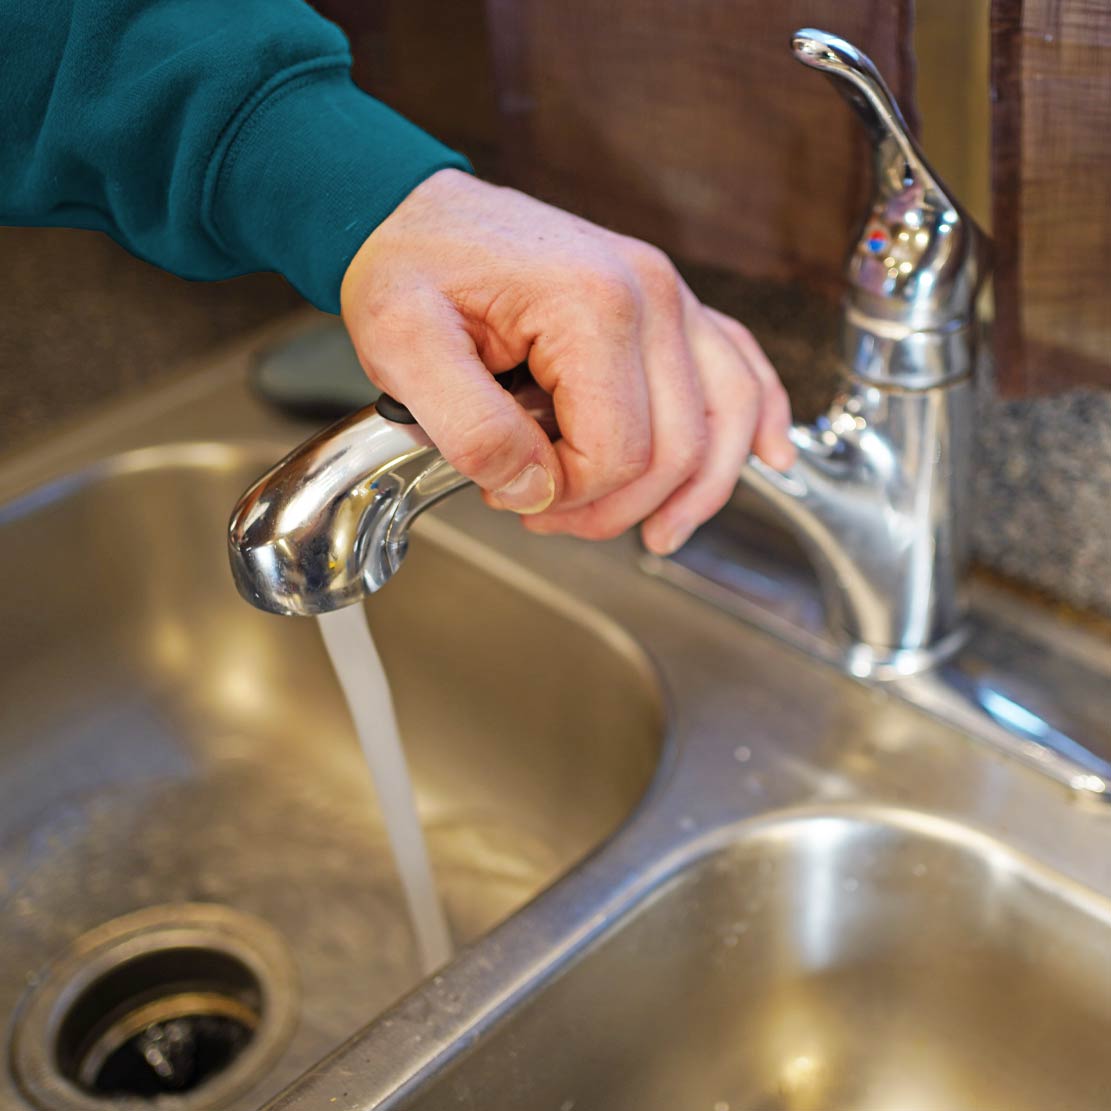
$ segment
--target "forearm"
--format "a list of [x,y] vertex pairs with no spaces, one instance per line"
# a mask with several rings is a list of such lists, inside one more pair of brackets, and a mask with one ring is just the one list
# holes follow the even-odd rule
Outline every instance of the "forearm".
[[163,0],[0,0],[7,30],[0,53],[0,221],[11,224],[45,224],[102,229],[134,253],[185,277],[213,280],[255,270],[278,270],[319,307],[335,312],[345,267],[368,235],[415,185],[441,167],[467,165],[461,158],[350,84],[348,46],[341,32],[299,0]]

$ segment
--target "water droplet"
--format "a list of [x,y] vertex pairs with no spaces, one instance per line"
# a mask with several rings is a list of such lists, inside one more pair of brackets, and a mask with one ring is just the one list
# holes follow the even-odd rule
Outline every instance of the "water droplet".
[[718,1101],[714,1103],[713,1111],[730,1111],[730,1106],[728,1102],[724,1101]]
[[560,1104],[560,1111],[573,1111],[576,1102],[572,1099],[567,1099]]
[[922,863],[918,863],[912,868],[913,875],[920,878],[928,874],[928,869],[926,865]]
[[723,937],[723,944],[729,948],[735,947],[738,943],[738,937],[734,934],[728,934]]
[[689,832],[694,830],[696,826],[694,819],[688,816],[685,816],[679,819],[678,825],[681,830],[685,832]]
[[859,881],[854,877],[848,877],[843,881],[842,886],[845,891],[850,893],[854,892],[859,888]]
[[751,749],[747,746],[742,745],[734,749],[734,758],[740,763],[745,763],[752,757]]

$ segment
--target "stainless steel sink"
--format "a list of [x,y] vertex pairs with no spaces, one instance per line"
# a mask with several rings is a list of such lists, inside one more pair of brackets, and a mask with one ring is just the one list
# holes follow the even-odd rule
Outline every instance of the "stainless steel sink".
[[742,1111],[895,1111],[1036,1111],[1106,1107],[1108,1095],[1107,1042],[1111,1026],[1111,904],[1068,887],[988,839],[946,822],[849,809],[842,813],[808,814],[756,823],[729,844],[697,858],[666,880],[551,983],[504,1021],[488,1039],[403,1106],[410,1111],[438,1108],[573,1108],[577,1111],[667,1111],[679,1107]]
[[[201,903],[233,907],[273,926],[291,955],[298,996],[296,1033],[273,1065],[235,1103],[255,1108],[420,979],[399,888],[361,755],[314,622],[266,616],[241,603],[228,574],[224,534],[228,512],[242,488],[274,459],[274,446],[181,440],[164,424],[136,428],[121,416],[84,459],[6,504],[0,522],[4,592],[0,666],[0,1020],[11,1035],[51,968],[86,932],[144,907]],[[436,871],[456,940],[468,943],[515,910],[607,837],[643,796],[660,757],[664,721],[658,682],[640,649],[612,623],[519,569],[480,558],[463,537],[431,522],[414,544],[399,590],[385,592],[369,605],[370,620],[390,675]],[[0,1106],[23,1105],[7,1069],[0,1077]],[[171,440],[105,455],[135,434]],[[54,1037],[46,1027],[22,1032],[24,1043]]]
[[[1111,808],[760,631],[645,570],[632,538],[597,545],[533,536],[464,493],[428,515],[402,572],[367,607],[397,698],[441,886],[463,949],[447,968],[420,983],[399,896],[354,740],[312,624],[260,614],[237,600],[223,561],[223,520],[246,479],[305,435],[305,428],[262,407],[246,387],[248,365],[262,345],[307,333],[295,319],[173,386],[118,408],[0,466],[0,533],[7,588],[0,651],[0,999],[16,1074],[27,1045],[39,1044],[38,1071],[81,1057],[83,1028],[46,1037],[67,999],[116,1005],[121,987],[66,989],[67,975],[151,936],[208,937],[251,967],[225,978],[227,1016],[253,1006],[260,1034],[295,1022],[294,1033],[256,1059],[258,1081],[226,1097],[217,1078],[186,1097],[163,1097],[157,1111],[214,1111],[266,1106],[272,1111],[431,1111],[437,1109],[792,1111],[1107,1111],[1111,1096],[1111,884]],[[995,587],[978,586],[975,603],[1057,661],[1058,696],[1070,701],[1069,659],[1111,676],[1109,643]],[[141,1111],[150,1101],[50,1102],[50,1111]],[[0,1075],[0,1107],[26,1108],[28,1081]],[[1086,722],[1111,723],[1111,701],[1077,695]],[[263,988],[235,992],[256,967]]]

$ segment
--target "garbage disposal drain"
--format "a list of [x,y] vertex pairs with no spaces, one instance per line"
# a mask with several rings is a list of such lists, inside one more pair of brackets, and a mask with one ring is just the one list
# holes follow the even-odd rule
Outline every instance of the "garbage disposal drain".
[[239,1096],[264,1076],[291,1034],[297,1012],[293,965],[280,938],[264,922],[226,907],[190,904],[153,908],[117,919],[83,936],[48,969],[23,1006],[13,1035],[12,1058],[17,1080],[29,1098],[45,1111],[89,1111],[157,1106],[182,1111],[211,1111]]

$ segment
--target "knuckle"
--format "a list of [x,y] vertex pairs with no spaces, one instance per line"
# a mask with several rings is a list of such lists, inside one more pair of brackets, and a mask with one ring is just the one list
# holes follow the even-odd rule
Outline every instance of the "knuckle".
[[732,326],[732,330],[738,342],[743,346],[747,348],[756,343],[755,337],[749,328],[741,322],[729,317],[728,319]]
[[713,317],[730,338],[743,350],[749,350],[756,341],[751,331],[742,323],[733,317],[719,312]]
[[674,470],[686,479],[699,470],[706,459],[709,451],[710,439],[707,423],[703,420],[685,432],[674,451]]
[[581,278],[580,286],[597,313],[606,318],[617,318],[623,321],[634,320],[639,313],[640,305],[638,295],[630,276],[617,267],[600,266],[588,270]]
[[764,387],[758,376],[745,368],[735,377],[734,386],[737,402],[741,407],[756,406],[761,405],[764,394]]
[[635,241],[630,249],[632,266],[643,286],[648,292],[657,297],[678,302],[680,295],[680,281],[678,273],[669,257],[662,249],[650,244]]
[[652,446],[649,436],[637,433],[626,438],[610,469],[611,479],[621,486],[631,483],[646,474],[652,463]]
[[475,421],[469,421],[467,429],[461,436],[458,448],[453,451],[451,461],[453,466],[463,474],[480,480],[495,481],[494,476],[505,470],[515,451],[517,442],[514,428],[511,423],[494,415],[488,415]]
[[789,407],[789,395],[787,390],[780,378],[777,376],[768,380],[763,383],[763,387],[765,396],[768,400],[773,400],[777,403]]
[[777,382],[774,386],[765,386],[762,401],[762,410],[778,422],[786,423],[790,420],[791,406],[790,399],[782,384]]

